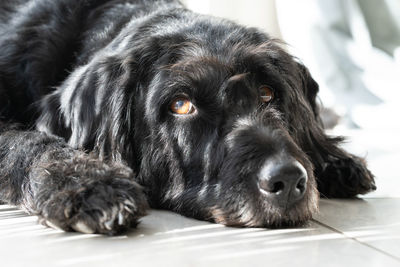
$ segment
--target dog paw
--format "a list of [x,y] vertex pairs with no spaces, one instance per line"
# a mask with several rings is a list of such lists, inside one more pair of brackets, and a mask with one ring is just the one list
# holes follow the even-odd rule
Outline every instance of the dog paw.
[[141,187],[132,180],[133,173],[128,167],[111,165],[86,156],[80,156],[69,160],[56,161],[51,164],[42,165],[34,169],[30,174],[34,176],[35,182],[32,189],[35,194],[35,209],[41,223],[54,228],[58,228],[67,231],[75,231],[85,233],[96,233],[112,235],[117,234],[137,225],[139,218],[145,215],[148,207],[147,200]]
[[65,231],[74,231],[91,234],[96,233],[112,235],[118,234],[137,225],[139,219],[146,214],[147,203],[143,194],[139,186],[133,182],[126,180],[116,179],[108,181],[98,181],[88,184],[77,190],[71,190],[61,191],[55,194],[47,201],[42,204],[41,212],[39,216],[42,223],[50,227],[61,229]]
[[322,176],[318,183],[318,188],[321,193],[321,196],[325,197],[348,198],[353,197],[359,194],[364,194],[376,190],[376,187],[374,177],[371,172],[367,169],[365,161],[362,159],[354,156],[344,159],[338,159],[331,162],[327,165],[321,176]]

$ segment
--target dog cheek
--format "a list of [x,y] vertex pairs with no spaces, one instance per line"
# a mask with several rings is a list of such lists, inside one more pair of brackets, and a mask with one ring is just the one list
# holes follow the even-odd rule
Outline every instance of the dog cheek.
[[193,132],[188,129],[187,128],[182,126],[179,126],[174,129],[173,128],[174,134],[174,138],[176,141],[177,145],[180,149],[180,153],[184,162],[187,162],[190,158],[193,152],[194,142],[193,137]]

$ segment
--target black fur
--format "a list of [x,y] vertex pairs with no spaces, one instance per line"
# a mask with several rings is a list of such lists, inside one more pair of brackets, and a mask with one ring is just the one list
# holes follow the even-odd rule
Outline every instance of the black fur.
[[[148,206],[173,210],[185,215],[230,225],[275,227],[285,225],[296,225],[310,219],[318,206],[318,191],[325,197],[352,197],[375,189],[374,180],[363,160],[342,150],[339,146],[341,139],[326,136],[320,121],[316,99],[318,87],[305,67],[280,47],[279,43],[257,29],[243,27],[228,21],[192,13],[175,0],[2,0],[0,8],[0,199],[39,216],[43,223],[66,230],[115,234],[135,225]],[[305,169],[308,175],[305,197],[292,206],[283,208],[266,200],[257,187],[256,178],[264,163],[279,155],[295,158]],[[171,100],[182,95],[191,98],[197,112],[186,116],[178,116],[168,111]],[[265,84],[274,89],[275,100],[267,104],[260,101],[258,87]]]

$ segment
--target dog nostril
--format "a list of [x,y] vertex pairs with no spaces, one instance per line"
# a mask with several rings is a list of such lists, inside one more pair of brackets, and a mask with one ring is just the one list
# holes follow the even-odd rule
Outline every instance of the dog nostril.
[[271,182],[271,181],[267,179],[263,179],[259,181],[259,187],[265,191],[269,193],[276,194],[278,194],[284,190],[285,186],[284,182],[280,181],[275,182]]
[[259,187],[265,191],[269,193],[277,194],[278,193],[284,190],[284,184],[282,181],[272,182],[270,180],[266,179],[261,179],[259,182]]
[[284,183],[279,181],[279,182],[274,183],[273,186],[272,190],[269,192],[274,193],[278,193],[282,191],[283,191],[284,187]]
[[306,177],[305,179],[304,177],[300,179],[296,186],[296,190],[297,189],[301,192],[299,193],[303,193],[305,191],[306,187]]

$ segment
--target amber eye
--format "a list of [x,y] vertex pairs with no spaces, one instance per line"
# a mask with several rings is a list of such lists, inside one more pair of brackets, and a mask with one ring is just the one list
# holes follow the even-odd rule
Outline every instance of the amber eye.
[[267,103],[271,101],[274,97],[274,93],[272,89],[270,87],[266,86],[261,86],[259,90],[260,92],[261,101],[265,103]]
[[170,105],[170,110],[174,113],[180,115],[185,115],[192,114],[195,110],[195,109],[192,103],[188,98],[182,97],[177,97]]

